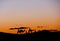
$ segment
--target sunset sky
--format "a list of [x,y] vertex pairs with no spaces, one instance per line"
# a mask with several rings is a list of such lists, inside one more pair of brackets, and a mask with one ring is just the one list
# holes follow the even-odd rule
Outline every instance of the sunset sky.
[[10,31],[9,28],[13,28],[19,26],[19,25],[22,26],[28,26],[32,27],[41,26],[41,25],[46,27],[43,28],[47,27],[47,29],[52,28],[50,29],[55,29],[55,28],[59,30],[60,30],[59,27],[60,27],[60,23],[59,19],[60,21],[59,17],[60,18],[59,14],[60,16],[59,12],[60,14],[59,10],[60,6],[59,8],[60,2],[59,0],[0,0],[0,31],[3,32],[13,32],[15,31]]

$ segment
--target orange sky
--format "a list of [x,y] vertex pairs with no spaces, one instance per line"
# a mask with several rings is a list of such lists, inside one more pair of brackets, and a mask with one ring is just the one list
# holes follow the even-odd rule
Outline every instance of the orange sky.
[[[12,27],[13,28],[19,26],[19,25],[22,26],[28,26],[32,28],[33,26],[33,28],[37,26],[42,26],[40,25],[44,26],[44,29],[55,29],[60,30],[60,22],[59,19],[60,21],[60,17],[59,14],[60,16],[59,12],[60,14],[59,9],[59,4],[58,0],[52,1],[53,0],[49,1],[45,0],[46,1],[42,0],[43,1],[39,0],[29,0],[31,1],[25,0],[27,1],[23,0],[14,0],[16,1],[12,0],[7,1],[9,0],[3,1],[5,0],[1,1],[0,2],[0,31],[3,32],[15,33],[16,31],[17,30],[13,31],[12,31],[8,29]],[[17,25],[18,26],[16,26],[16,25]]]

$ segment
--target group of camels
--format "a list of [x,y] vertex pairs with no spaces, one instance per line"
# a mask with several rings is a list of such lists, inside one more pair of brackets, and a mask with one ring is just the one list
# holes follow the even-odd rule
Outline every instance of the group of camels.
[[[19,27],[15,28],[10,28],[10,30],[14,30],[17,29],[17,34],[26,33],[32,33],[37,31],[35,30],[34,30],[29,27]],[[36,26],[39,28],[41,26]]]

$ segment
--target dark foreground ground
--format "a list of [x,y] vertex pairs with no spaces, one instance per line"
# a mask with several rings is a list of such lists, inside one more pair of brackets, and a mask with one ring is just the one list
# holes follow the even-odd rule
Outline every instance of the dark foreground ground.
[[39,41],[56,41],[54,40],[59,41],[60,41],[60,32],[55,32],[45,31],[46,30],[38,32],[35,33],[22,35],[12,34],[4,33],[0,32],[0,41],[6,40],[4,41],[9,40],[7,41],[11,40],[9,41],[16,41],[14,40],[19,41],[24,41],[22,40],[27,41],[31,40],[36,41],[34,40]]

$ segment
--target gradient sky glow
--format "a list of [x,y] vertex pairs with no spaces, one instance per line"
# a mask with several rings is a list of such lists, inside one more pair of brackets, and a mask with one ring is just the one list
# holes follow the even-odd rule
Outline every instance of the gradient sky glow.
[[[1,30],[0,31],[4,31],[9,32],[8,28],[9,30],[9,27],[14,27],[18,24],[21,24],[21,26],[29,26],[33,27],[39,25],[49,26],[50,28],[59,27],[58,24],[59,26],[60,22],[59,24],[60,21],[57,20],[60,20],[58,16],[59,16],[59,4],[60,6],[59,2],[60,2],[59,0],[0,0],[0,26]],[[59,30],[60,30],[60,29],[59,28]]]

